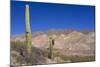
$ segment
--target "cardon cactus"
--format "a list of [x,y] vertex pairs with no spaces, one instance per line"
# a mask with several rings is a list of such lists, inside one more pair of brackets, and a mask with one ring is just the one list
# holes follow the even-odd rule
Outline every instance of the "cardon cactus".
[[29,5],[26,5],[25,18],[26,30],[26,43],[27,51],[30,55],[31,51],[31,33],[30,26],[30,22],[29,9]]

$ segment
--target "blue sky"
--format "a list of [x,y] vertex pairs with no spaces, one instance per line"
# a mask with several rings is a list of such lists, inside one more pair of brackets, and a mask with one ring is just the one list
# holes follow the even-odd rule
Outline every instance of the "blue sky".
[[30,8],[30,20],[31,28],[31,32],[46,31],[50,30],[51,29],[67,29],[65,30],[69,29],[82,30],[94,30],[95,28],[95,7],[93,6],[89,6],[77,5],[61,4],[55,4],[45,3],[33,2],[29,2],[15,1],[11,1],[11,33],[12,35],[21,34],[25,33],[25,5],[28,4],[29,4]]

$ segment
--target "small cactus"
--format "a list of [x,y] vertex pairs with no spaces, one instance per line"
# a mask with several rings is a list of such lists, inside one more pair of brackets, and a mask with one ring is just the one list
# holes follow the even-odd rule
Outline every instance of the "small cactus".
[[54,40],[52,37],[49,37],[49,49],[48,58],[52,59],[53,57],[53,52]]

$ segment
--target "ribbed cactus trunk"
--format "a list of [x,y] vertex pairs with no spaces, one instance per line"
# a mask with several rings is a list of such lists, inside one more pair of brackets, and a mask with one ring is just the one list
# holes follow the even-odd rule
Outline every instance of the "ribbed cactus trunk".
[[53,52],[54,40],[51,36],[49,39],[49,49],[48,58],[52,59],[53,57]]
[[30,22],[29,9],[29,5],[26,5],[25,18],[26,30],[26,45],[28,54],[32,53],[31,52],[31,35],[30,26]]

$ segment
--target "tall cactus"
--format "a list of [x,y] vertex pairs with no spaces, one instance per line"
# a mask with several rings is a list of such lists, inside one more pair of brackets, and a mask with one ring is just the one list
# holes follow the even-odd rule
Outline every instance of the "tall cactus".
[[53,52],[54,40],[52,37],[49,37],[49,49],[48,58],[52,59],[53,57]]
[[25,18],[26,30],[26,43],[27,51],[30,55],[31,51],[31,33],[30,26],[30,22],[29,9],[29,5],[26,5]]

